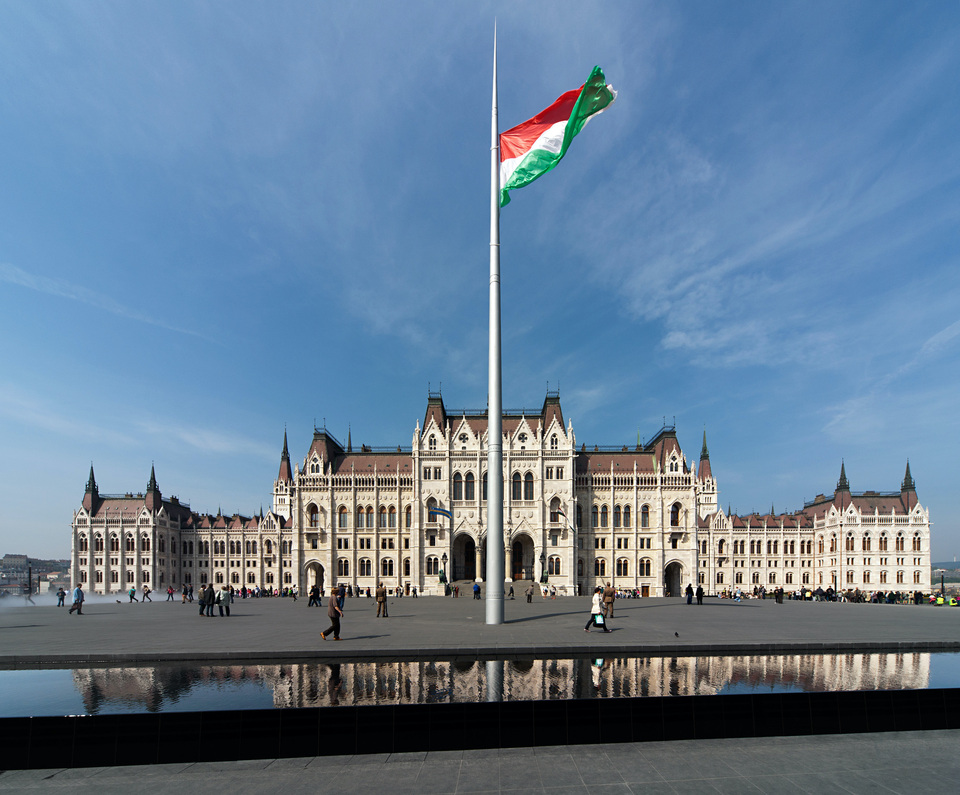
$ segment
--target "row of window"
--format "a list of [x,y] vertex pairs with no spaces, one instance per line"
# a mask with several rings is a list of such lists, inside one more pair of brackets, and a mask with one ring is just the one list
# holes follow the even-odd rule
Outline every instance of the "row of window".
[[[847,571],[846,576],[846,584],[853,586],[857,585],[854,571]],[[743,572],[735,572],[733,584],[739,585],[744,583]],[[793,573],[788,571],[784,576],[784,585],[794,585]],[[871,575],[870,571],[864,571],[861,585],[871,585]],[[913,576],[913,584],[918,585],[922,584],[922,575],[921,571],[914,571]],[[896,584],[905,584],[905,571],[897,571],[896,576]],[[759,572],[752,572],[750,584],[759,585],[761,581]],[[888,584],[888,572],[880,571],[878,584]],[[777,585],[777,575],[774,571],[768,575],[768,584]],[[802,584],[810,585],[810,572],[803,572],[801,580]],[[725,584],[723,572],[716,572],[716,584],[721,585]],[[699,582],[705,585],[705,573],[700,571]],[[823,585],[824,581],[823,572],[819,572],[819,584]]]
[[[428,439],[428,448],[430,452],[437,452],[437,437],[432,433]],[[559,440],[556,434],[552,434],[549,441],[550,450],[555,451],[559,449]],[[470,437],[465,433],[461,433],[457,439],[461,445],[461,450],[465,450]],[[526,433],[520,433],[517,438],[517,442],[521,445],[521,449],[525,449],[525,445],[527,441],[527,437]]]

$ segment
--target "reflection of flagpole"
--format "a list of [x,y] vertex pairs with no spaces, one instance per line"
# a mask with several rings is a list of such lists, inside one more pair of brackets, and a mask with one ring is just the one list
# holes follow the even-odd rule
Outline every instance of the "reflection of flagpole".
[[491,169],[489,323],[488,398],[488,467],[486,562],[486,624],[502,624],[504,620],[503,588],[504,582],[503,505],[502,421],[500,281],[499,190],[499,145],[497,99],[497,52],[495,27],[493,74],[491,136]]

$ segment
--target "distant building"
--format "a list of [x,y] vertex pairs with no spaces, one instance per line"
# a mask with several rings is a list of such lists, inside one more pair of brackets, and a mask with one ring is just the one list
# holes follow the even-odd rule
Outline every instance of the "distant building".
[[[507,411],[503,413],[504,543],[507,581],[547,580],[568,595],[606,581],[646,596],[679,595],[688,583],[700,583],[708,593],[753,587],[930,590],[930,528],[928,512],[919,505],[908,465],[900,493],[850,492],[844,469],[832,499],[821,495],[793,514],[734,517],[718,508],[719,487],[710,466],[705,434],[697,472],[681,450],[674,426],[665,426],[645,444],[578,448],[572,424],[564,422],[558,393],[548,393],[539,412]],[[101,496],[91,467],[84,500],[73,521],[72,575],[96,593],[113,593],[148,584],[154,590],[209,582],[274,589],[345,583],[364,590],[382,580],[389,588],[440,594],[443,580],[482,580],[486,556],[487,412],[446,410],[440,393],[430,393],[422,425],[418,421],[409,447],[354,447],[341,444],[326,428],[316,429],[304,459],[292,467],[285,433],[271,511],[252,517],[199,514],[174,497],[163,499],[152,468],[145,493]]]

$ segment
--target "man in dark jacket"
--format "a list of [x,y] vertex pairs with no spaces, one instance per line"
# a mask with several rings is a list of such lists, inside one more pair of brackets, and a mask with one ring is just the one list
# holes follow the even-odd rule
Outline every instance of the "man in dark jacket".
[[329,598],[327,611],[332,623],[330,627],[325,631],[321,633],[321,638],[325,640],[330,633],[333,633],[335,642],[341,640],[340,635],[340,619],[343,614],[342,610],[338,603],[337,589],[333,589]]

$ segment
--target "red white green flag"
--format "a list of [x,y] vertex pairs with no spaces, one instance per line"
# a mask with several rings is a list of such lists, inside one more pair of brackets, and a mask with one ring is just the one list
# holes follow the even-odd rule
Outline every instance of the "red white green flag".
[[510,202],[509,191],[525,186],[554,168],[564,156],[573,139],[592,117],[600,113],[616,99],[616,92],[606,83],[602,70],[596,65],[583,87],[562,94],[554,103],[531,119],[499,135],[500,163],[500,207]]

